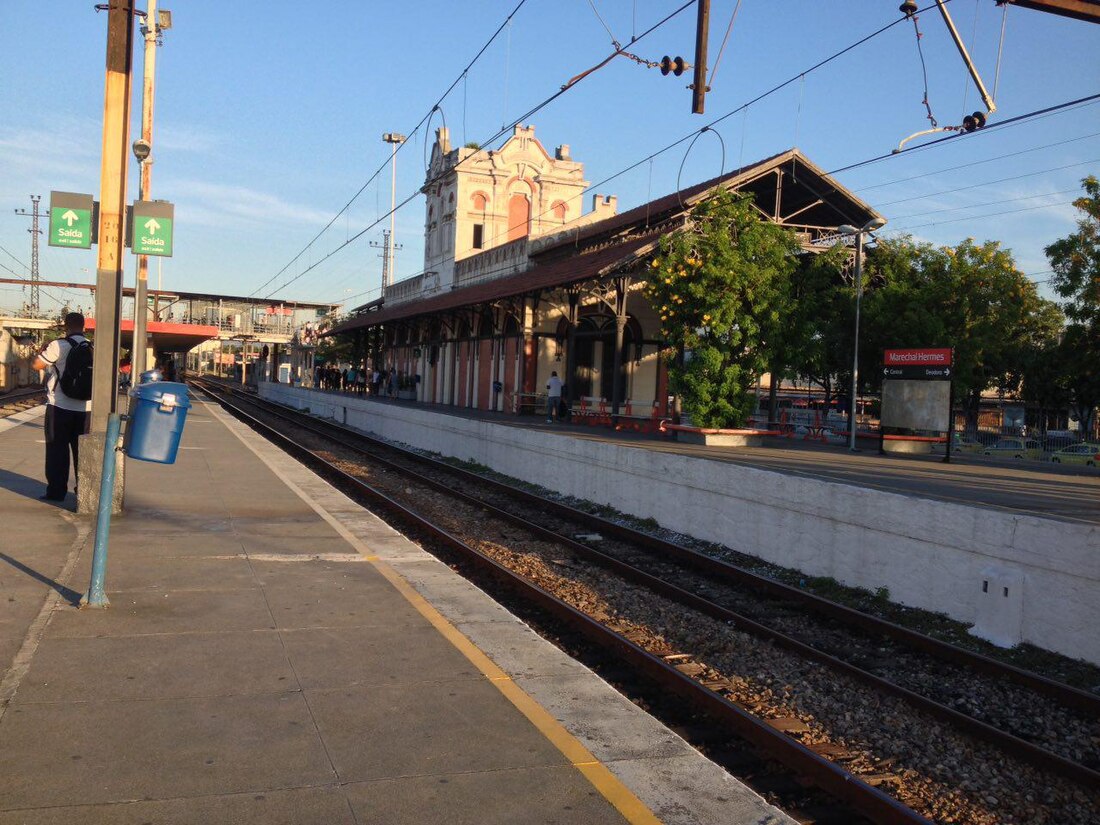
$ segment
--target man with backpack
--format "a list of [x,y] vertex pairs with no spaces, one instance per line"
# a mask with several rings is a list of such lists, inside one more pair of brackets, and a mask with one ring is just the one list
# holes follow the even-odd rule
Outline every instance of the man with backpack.
[[45,384],[47,395],[47,405],[45,419],[45,464],[47,489],[41,500],[63,501],[66,497],[69,474],[69,454],[71,450],[74,472],[78,461],[78,439],[87,429],[92,391],[92,346],[83,335],[85,319],[81,313],[70,312],[64,318],[66,337],[52,341],[36,358],[33,367],[47,372]]

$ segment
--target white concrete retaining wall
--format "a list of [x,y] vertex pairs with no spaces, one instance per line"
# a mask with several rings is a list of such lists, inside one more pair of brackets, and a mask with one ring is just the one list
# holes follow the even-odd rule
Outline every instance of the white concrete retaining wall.
[[1006,645],[1022,640],[1100,665],[1100,527],[919,498],[621,444],[600,443],[550,432],[458,417],[437,411],[262,383],[261,396],[406,444],[485,465],[496,471],[643,518],[654,517],[663,527],[725,545],[774,563],[870,589],[886,587],[895,602],[944,613],[975,626],[975,633]]

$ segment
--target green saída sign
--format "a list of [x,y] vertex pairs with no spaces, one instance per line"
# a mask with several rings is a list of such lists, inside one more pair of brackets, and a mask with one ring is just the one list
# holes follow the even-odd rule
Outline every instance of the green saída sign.
[[173,245],[174,205],[166,201],[134,201],[132,213],[132,250],[134,254],[171,257]]
[[87,194],[52,191],[50,199],[50,219],[48,241],[49,246],[89,249],[93,243],[92,231],[93,195]]

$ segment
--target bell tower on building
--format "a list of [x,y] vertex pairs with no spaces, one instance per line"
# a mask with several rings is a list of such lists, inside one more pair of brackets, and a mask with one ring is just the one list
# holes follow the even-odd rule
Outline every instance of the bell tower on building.
[[425,183],[426,206],[424,272],[434,274],[424,286],[433,291],[450,289],[455,283],[455,263],[509,243],[525,243],[527,239],[554,233],[566,227],[601,219],[615,214],[615,198],[595,198],[596,210],[582,215],[582,196],[589,183],[584,177],[584,165],[571,159],[569,145],[558,146],[552,157],[535,136],[535,127],[516,125],[512,136],[497,150],[488,150],[472,145],[452,149],[447,127],[438,128]]

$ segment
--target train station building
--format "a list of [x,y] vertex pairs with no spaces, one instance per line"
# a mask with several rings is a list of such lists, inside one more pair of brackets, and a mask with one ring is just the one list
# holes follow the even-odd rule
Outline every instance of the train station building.
[[692,207],[719,189],[749,193],[762,216],[796,232],[805,255],[823,251],[836,242],[838,225],[865,225],[876,213],[794,148],[620,213],[614,195],[593,194],[588,212],[580,209],[587,183],[582,164],[572,158],[567,144],[550,153],[535,136],[534,126],[519,126],[498,150],[452,147],[446,128],[438,129],[427,174],[424,272],[386,287],[383,296],[333,328],[329,334],[351,335],[377,368],[396,369],[407,392],[421,402],[517,413],[532,405],[553,371],[565,381],[567,397],[573,408],[647,420],[667,415],[667,371],[659,355],[663,347],[658,316],[644,297],[642,273],[664,237],[683,226]]

